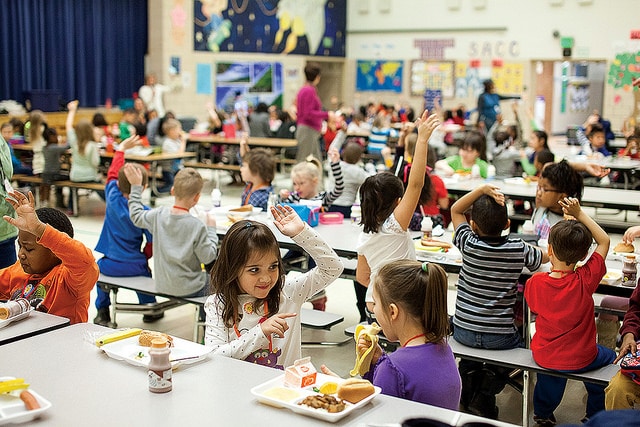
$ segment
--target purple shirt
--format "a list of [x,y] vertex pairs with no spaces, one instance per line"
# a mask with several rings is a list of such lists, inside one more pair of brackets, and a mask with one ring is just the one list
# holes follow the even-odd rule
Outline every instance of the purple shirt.
[[383,394],[458,411],[461,392],[461,381],[454,356],[448,344],[443,345],[431,343],[410,347],[400,347],[395,352],[383,355],[364,377],[372,382],[376,386],[381,387]]
[[322,121],[328,119],[328,112],[322,110],[322,107],[320,99],[317,94],[316,87],[310,84],[305,84],[300,90],[297,95],[297,125],[305,125],[314,129],[320,132],[322,128]]

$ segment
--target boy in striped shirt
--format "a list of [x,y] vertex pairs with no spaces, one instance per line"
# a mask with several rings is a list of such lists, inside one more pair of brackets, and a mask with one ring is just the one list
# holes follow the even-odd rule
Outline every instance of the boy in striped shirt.
[[[459,275],[455,314],[453,318],[454,339],[462,344],[473,347],[489,349],[509,349],[523,346],[523,340],[514,323],[514,306],[516,302],[517,285],[518,279],[525,267],[532,271],[538,269],[542,263],[548,261],[548,256],[539,249],[527,244],[520,239],[511,239],[501,234],[510,227],[504,196],[495,185],[485,184],[468,193],[451,206],[452,221],[455,229],[454,243],[462,253],[462,267]],[[504,369],[478,362],[462,360],[459,367],[463,387],[461,401],[463,409],[485,417],[497,419],[498,409],[495,404],[495,395],[501,391],[506,383],[506,373]],[[467,222],[465,211],[472,209],[471,220]]]

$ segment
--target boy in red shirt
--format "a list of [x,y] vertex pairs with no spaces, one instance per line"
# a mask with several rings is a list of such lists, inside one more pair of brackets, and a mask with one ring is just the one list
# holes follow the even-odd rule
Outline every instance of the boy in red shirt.
[[[596,344],[596,332],[593,295],[606,272],[605,260],[610,244],[609,236],[593,219],[583,212],[577,198],[565,198],[559,201],[565,215],[570,215],[576,219],[561,221],[552,227],[549,236],[548,254],[552,265],[551,273],[536,273],[526,282],[524,295],[531,311],[537,315],[536,332],[531,341],[531,348],[534,360],[544,368],[566,372],[582,372],[592,370],[612,363],[616,356],[614,351]],[[534,419],[539,426],[555,425],[554,409],[561,403],[567,379],[538,373],[534,394]],[[604,386],[585,383],[588,394],[586,415],[588,419],[604,408]],[[597,242],[595,250],[583,266],[576,268],[576,263],[586,257],[593,239]]]
[[35,200],[30,191],[28,197],[18,192],[11,192],[7,199],[15,209],[16,219],[4,215],[4,219],[19,229],[18,239],[19,249],[16,263],[0,271],[0,299],[9,299],[26,298],[37,310],[68,318],[72,324],[87,321],[90,293],[99,276],[98,268],[91,250],[73,238],[73,227],[67,216],[62,212],[52,208],[34,209]]

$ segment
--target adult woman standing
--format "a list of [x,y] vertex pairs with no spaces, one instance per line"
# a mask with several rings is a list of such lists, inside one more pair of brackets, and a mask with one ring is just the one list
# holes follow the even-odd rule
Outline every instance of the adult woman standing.
[[483,81],[484,88],[484,92],[479,96],[477,105],[478,117],[478,127],[486,134],[496,121],[498,113],[500,115],[500,101],[508,99],[520,99],[520,95],[502,95],[495,93],[495,83],[490,79]]
[[318,64],[312,63],[308,63],[305,67],[306,84],[300,90],[297,95],[297,126],[296,137],[298,146],[296,158],[297,162],[303,162],[309,155],[313,155],[316,159],[322,159],[321,154],[319,140],[321,136],[322,120],[328,120],[332,113],[322,110],[322,105],[317,93],[317,86],[320,80],[320,68]]

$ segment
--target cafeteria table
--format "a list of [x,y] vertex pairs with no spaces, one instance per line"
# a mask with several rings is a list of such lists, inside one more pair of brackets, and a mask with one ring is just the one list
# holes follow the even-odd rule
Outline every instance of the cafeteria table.
[[70,325],[69,319],[62,317],[50,314],[32,310],[30,314],[23,319],[9,323],[0,329],[0,346],[16,341],[32,337],[36,335],[45,333]]
[[[179,425],[245,425],[258,423],[281,426],[327,426],[326,422],[298,414],[286,409],[276,408],[259,403],[251,392],[252,388],[282,375],[282,371],[234,359],[218,356],[209,356],[204,360],[191,365],[183,365],[173,372],[173,391],[163,394],[155,394],[148,391],[147,372],[144,367],[134,366],[124,361],[112,359],[86,339],[113,330],[86,322],[9,344],[0,348],[0,359],[5,367],[4,374],[22,378],[31,384],[32,389],[52,404],[33,425],[41,426],[84,425],[104,426],[129,425],[137,427]],[[492,421],[454,411],[379,394],[370,404],[356,410],[334,424],[338,426],[396,423],[408,418],[427,417],[455,425],[471,421],[483,421],[495,426],[513,426],[506,423]],[[327,361],[311,361],[318,365]]]

